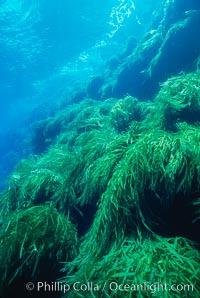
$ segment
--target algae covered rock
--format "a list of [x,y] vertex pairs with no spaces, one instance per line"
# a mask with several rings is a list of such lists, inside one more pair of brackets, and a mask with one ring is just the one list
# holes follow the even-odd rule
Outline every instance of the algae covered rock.
[[132,121],[140,122],[145,119],[145,114],[144,105],[135,98],[134,98],[130,96],[127,96],[122,99],[117,101],[115,105],[112,107],[111,112],[111,123],[114,128],[119,132],[123,132],[127,130]]
[[[8,290],[12,291],[17,282],[21,286],[31,274],[34,280],[45,277],[48,269],[48,278],[55,280],[61,278],[73,287],[67,296],[77,297],[72,284],[79,279],[81,283],[93,282],[100,285],[104,279],[108,282],[121,283],[159,282],[164,283],[178,282],[192,284],[199,291],[198,277],[199,271],[198,267],[199,257],[198,247],[199,237],[200,158],[199,97],[199,71],[170,78],[163,84],[160,91],[152,102],[141,102],[137,99],[128,95],[119,100],[112,98],[103,102],[90,100],[77,105],[69,123],[62,120],[69,117],[70,109],[46,121],[47,128],[61,123],[62,129],[53,139],[50,147],[42,155],[32,156],[20,162],[11,176],[7,188],[1,195],[1,216],[0,253],[2,257],[1,265],[2,291],[6,292],[6,281],[11,282]],[[78,292],[79,297],[102,297],[106,296],[121,297],[121,291],[107,288],[105,292]],[[132,297],[178,297],[177,292],[171,291],[165,295],[157,289],[155,293],[143,293],[141,289]],[[77,234],[81,237],[79,250],[77,253]],[[50,268],[42,264],[50,264],[49,260],[53,260]],[[66,263],[60,267],[60,261]],[[62,266],[64,272],[58,272]],[[198,297],[195,291],[193,297]]]
[[2,194],[1,203],[2,208],[1,212],[4,214],[17,209],[21,209],[33,206],[42,204],[45,202],[53,201],[55,205],[62,202],[62,197],[64,200],[65,184],[67,177],[69,168],[73,165],[73,157],[67,150],[66,146],[57,146],[47,153],[41,156],[33,156],[26,160],[21,160],[13,173],[10,177],[9,186]]
[[151,29],[137,45],[129,55],[121,61],[112,74],[109,74],[100,90],[102,98],[107,98],[113,96],[119,98],[124,97],[127,93],[142,100],[152,99],[160,89],[160,84],[172,76],[178,75],[182,71],[188,72],[196,70],[196,62],[200,54],[200,41],[197,34],[200,30],[200,6],[198,1],[184,1],[176,0],[174,1],[163,1],[163,10],[159,22],[155,21]]
[[173,77],[169,79],[163,84],[161,89],[154,101],[159,104],[161,108],[161,112],[163,119],[163,124],[164,128],[171,130],[176,130],[176,124],[180,122],[186,122],[190,124],[198,123],[200,119],[200,71],[195,72],[187,74],[183,74],[179,76]]
[[33,207],[25,210],[19,210],[12,213],[5,217],[0,230],[0,265],[1,287],[1,294],[7,295],[17,288],[25,291],[25,282],[28,281],[53,280],[58,277],[60,268],[61,268],[59,262],[64,261],[70,261],[76,256],[78,248],[78,241],[76,227],[71,223],[69,218],[59,214],[54,207],[47,205]]
[[[86,264],[78,270],[74,276],[64,279],[64,281],[71,285],[71,291],[62,297],[74,297],[77,292],[77,288],[80,293],[80,297],[114,297],[118,298],[123,297],[148,297],[160,297],[177,298],[181,295],[184,297],[198,298],[200,289],[199,280],[200,270],[199,265],[200,259],[200,255],[198,251],[194,246],[192,242],[180,237],[172,238],[162,238],[156,237],[153,239],[147,239],[139,237],[138,239],[125,239],[120,246],[113,246],[109,253],[105,256],[100,261],[92,262]],[[82,289],[87,288],[81,291],[81,285],[85,285]]]

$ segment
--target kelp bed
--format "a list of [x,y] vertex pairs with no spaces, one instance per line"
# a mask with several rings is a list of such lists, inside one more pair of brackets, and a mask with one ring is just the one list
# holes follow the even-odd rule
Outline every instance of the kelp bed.
[[[58,293],[67,297],[156,297],[200,297],[200,262],[199,247],[200,197],[200,129],[199,123],[200,115],[200,71],[170,78],[162,86],[153,102],[141,102],[128,95],[122,99],[109,98],[103,102],[87,99],[73,105],[67,106],[51,117],[38,123],[33,138],[33,149],[40,153],[20,162],[10,177],[7,188],[1,195],[0,256],[1,294],[6,297],[13,293],[15,285],[21,283],[20,291],[25,285],[26,281],[61,281],[71,285],[77,282],[83,284],[92,283],[101,287],[106,281],[107,287],[98,291],[91,290],[83,291],[70,290],[67,294]],[[144,291],[140,289],[136,291],[123,291],[111,290],[108,285],[113,283],[120,284],[162,284],[193,285],[193,291]]]

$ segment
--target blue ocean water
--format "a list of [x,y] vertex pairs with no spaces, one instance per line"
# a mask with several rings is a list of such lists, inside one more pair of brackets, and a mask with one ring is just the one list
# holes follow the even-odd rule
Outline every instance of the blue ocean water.
[[121,52],[132,36],[137,41],[146,30],[150,28],[153,12],[158,11],[160,0],[153,1],[125,0],[48,0],[0,0],[0,7],[0,188],[4,186],[4,181],[19,159],[31,153],[28,143],[28,138],[35,120],[45,117],[53,105],[59,101],[63,96],[67,97],[74,90],[79,90],[94,76],[101,73],[107,60]]

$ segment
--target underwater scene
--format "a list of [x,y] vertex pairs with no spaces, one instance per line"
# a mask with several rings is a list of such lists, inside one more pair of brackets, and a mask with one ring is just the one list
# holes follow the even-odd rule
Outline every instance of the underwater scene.
[[65,298],[70,297],[107,298],[152,298],[200,298],[200,0],[0,0],[0,298],[29,297]]

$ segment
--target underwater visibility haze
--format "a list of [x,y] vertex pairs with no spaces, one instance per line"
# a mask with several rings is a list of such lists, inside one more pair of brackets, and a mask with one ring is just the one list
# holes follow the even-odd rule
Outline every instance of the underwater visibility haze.
[[[65,95],[68,96],[73,89],[82,89],[91,77],[96,75],[104,69],[105,63],[112,55],[116,55],[122,52],[129,38],[133,41],[139,38],[149,24],[149,13],[155,6],[151,0],[144,10],[136,9],[133,1],[99,0],[66,0],[51,1],[41,0],[6,0],[0,2],[0,93],[1,97],[0,106],[0,117],[1,121],[0,130],[1,143],[0,148],[0,173],[1,181],[0,188],[4,187],[5,177],[12,171],[13,167],[22,156],[26,156],[31,153],[27,144],[22,144],[25,135],[29,135],[25,128],[40,118],[46,117],[50,112],[47,108],[54,109],[50,105],[58,104],[59,99]],[[138,3],[139,8],[142,5]]]
[[200,80],[200,0],[194,0],[0,0],[0,298],[17,297],[126,297],[147,298],[153,297],[174,298],[178,297],[199,298],[200,294]]

